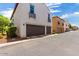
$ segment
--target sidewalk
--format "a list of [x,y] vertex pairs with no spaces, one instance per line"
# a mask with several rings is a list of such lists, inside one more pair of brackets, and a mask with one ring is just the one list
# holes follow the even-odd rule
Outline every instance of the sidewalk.
[[4,43],[8,43],[7,42],[6,36],[1,39],[0,40],[0,44]]
[[0,48],[3,47],[11,45],[20,43],[32,40],[35,40],[41,38],[39,39],[44,38],[46,38],[51,36],[55,36],[59,34],[52,34],[54,35],[49,35],[41,37],[33,38],[21,40],[12,42],[8,42],[8,44],[6,40],[5,39],[1,45],[0,43]]

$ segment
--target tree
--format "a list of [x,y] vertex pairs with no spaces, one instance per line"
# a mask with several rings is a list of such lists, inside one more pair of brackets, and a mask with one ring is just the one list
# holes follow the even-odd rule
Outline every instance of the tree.
[[0,32],[3,34],[6,30],[10,23],[11,22],[7,17],[0,15]]
[[70,24],[69,23],[69,28],[72,29],[72,25]]

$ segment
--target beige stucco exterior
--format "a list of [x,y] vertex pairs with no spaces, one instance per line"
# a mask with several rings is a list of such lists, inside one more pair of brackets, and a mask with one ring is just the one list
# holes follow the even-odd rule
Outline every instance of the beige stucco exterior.
[[64,31],[68,31],[69,29],[69,24],[65,19],[64,26]]
[[[54,31],[54,33],[58,32],[56,33],[61,32],[65,32],[69,30],[69,26],[67,25],[69,25],[68,21],[65,20],[57,16],[53,16],[52,19],[52,34]],[[60,24],[58,24],[59,21]]]
[[[13,19],[15,19],[13,21],[14,25],[18,28],[16,33],[17,33],[18,36],[22,37],[26,37],[27,36],[26,33],[26,24],[31,24],[45,26],[51,26],[51,22],[48,22],[48,13],[50,13],[50,12],[45,4],[41,3],[34,3],[35,8],[34,12],[35,11],[36,16],[35,20],[34,18],[29,18],[29,13],[30,9],[29,11],[30,7],[30,3],[19,3],[19,4],[12,18]],[[46,31],[45,29],[45,33],[46,35]]]
[[[53,16],[52,19],[52,33],[59,33],[64,32],[64,20],[60,18],[57,16]],[[58,25],[58,23],[59,23],[59,24]]]

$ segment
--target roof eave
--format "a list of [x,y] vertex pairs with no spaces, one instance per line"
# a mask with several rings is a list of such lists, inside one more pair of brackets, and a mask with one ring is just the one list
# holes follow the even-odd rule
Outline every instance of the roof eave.
[[13,12],[10,19],[11,20],[16,10],[19,3],[16,3],[15,7],[14,8]]

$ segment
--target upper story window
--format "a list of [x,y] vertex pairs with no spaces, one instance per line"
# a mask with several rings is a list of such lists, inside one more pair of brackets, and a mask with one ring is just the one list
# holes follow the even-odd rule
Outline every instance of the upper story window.
[[48,22],[51,22],[50,15],[49,13],[48,16]]
[[30,4],[30,13],[34,14],[34,5],[32,4]]
[[64,23],[62,23],[62,26],[64,26]]
[[36,15],[34,11],[34,5],[32,4],[30,4],[30,10],[29,17],[36,18]]
[[60,22],[58,20],[58,25],[60,25]]

